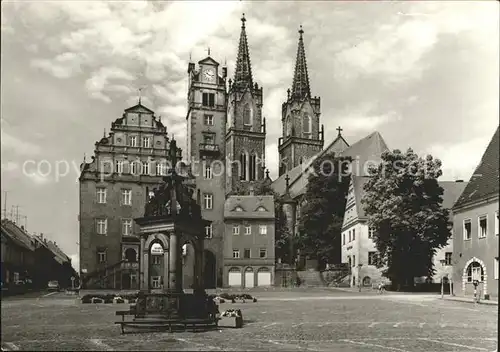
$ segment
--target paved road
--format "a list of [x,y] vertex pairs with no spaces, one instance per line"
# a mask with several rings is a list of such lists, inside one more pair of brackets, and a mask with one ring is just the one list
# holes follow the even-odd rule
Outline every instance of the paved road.
[[436,296],[397,294],[379,295],[350,293],[339,291],[312,290],[296,292],[271,292],[253,293],[259,299],[257,303],[221,304],[221,309],[240,307],[244,313],[245,326],[241,329],[219,329],[206,332],[143,332],[121,335],[118,327],[113,324],[115,320],[114,311],[126,308],[121,305],[102,305],[80,304],[74,298],[59,294],[42,297],[2,302],[2,348],[6,350],[157,350],[180,351],[184,350],[243,351],[396,351],[404,352],[459,351],[494,351],[496,347],[497,325],[497,307],[439,300]]

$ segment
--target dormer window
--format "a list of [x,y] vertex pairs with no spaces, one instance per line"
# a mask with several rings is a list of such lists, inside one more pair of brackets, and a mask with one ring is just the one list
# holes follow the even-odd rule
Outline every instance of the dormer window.
[[234,211],[239,212],[240,212],[244,211],[242,207],[238,206],[234,209]]
[[263,212],[267,211],[263,206],[260,206],[255,210],[259,212]]

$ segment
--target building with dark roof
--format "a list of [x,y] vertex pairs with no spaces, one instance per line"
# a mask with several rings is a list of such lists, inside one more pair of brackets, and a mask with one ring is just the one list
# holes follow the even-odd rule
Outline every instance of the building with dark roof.
[[225,203],[224,217],[225,221],[224,256],[224,280],[229,287],[248,288],[259,286],[270,286],[274,284],[275,250],[275,240],[274,236],[275,216],[274,200],[273,196],[259,196],[249,195],[247,196],[229,196]]
[[453,274],[454,290],[457,295],[472,296],[474,291],[474,280],[479,281],[478,288],[483,298],[487,295],[498,297],[498,289],[499,269],[498,265],[499,225],[499,152],[500,145],[499,138],[499,129],[497,128],[478,165],[463,192],[453,207],[453,219],[454,233],[453,244],[454,248],[453,261]]
[[[369,180],[369,176],[352,176],[347,199],[345,213],[342,228],[342,263],[347,264],[351,271],[349,282],[352,287],[358,286],[360,277],[363,286],[368,286],[384,280],[381,269],[376,268],[375,263],[377,255],[377,250],[374,242],[372,238],[372,233],[368,227],[368,218],[365,213],[361,200],[363,199],[365,193],[364,186]],[[453,237],[451,237],[446,245],[438,250],[434,256],[433,261],[435,273],[431,280],[438,283],[445,276],[451,277],[452,269]],[[443,188],[442,207],[451,210],[455,201],[457,200],[467,184],[466,182],[444,181],[439,181],[439,185]],[[450,222],[454,217],[450,211]],[[361,268],[358,264],[362,264]]]

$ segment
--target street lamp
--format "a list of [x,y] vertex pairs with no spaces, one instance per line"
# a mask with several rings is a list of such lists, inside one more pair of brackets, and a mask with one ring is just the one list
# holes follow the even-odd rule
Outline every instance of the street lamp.
[[358,265],[358,284],[359,292],[361,292],[361,267],[364,265],[360,263]]

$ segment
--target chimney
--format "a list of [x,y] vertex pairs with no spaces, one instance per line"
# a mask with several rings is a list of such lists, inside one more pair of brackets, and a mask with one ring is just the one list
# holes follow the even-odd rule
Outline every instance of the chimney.
[[454,182],[461,183],[459,182],[464,182],[464,181],[460,179],[461,180],[457,180]]

